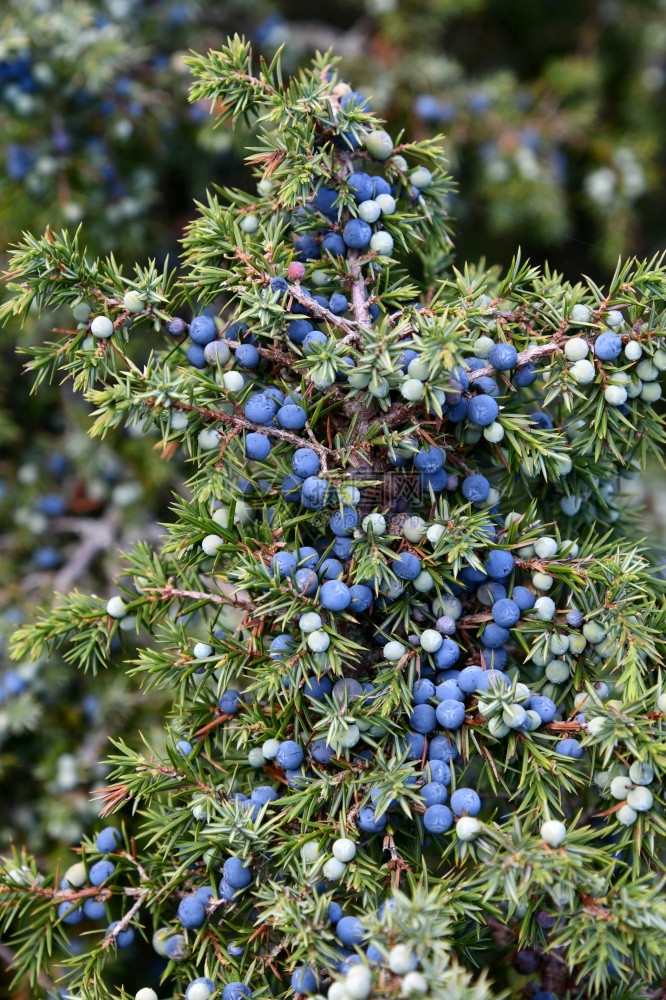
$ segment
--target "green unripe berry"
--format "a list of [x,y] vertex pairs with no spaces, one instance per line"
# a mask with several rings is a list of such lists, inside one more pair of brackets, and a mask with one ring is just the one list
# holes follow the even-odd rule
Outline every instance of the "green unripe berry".
[[622,406],[626,401],[628,396],[627,391],[623,386],[619,385],[609,384],[604,391],[605,400],[608,404],[614,406]]
[[586,359],[582,359],[572,364],[569,370],[571,377],[579,384],[589,384],[594,381],[596,372],[593,363]]
[[598,622],[594,621],[584,623],[582,630],[583,634],[587,641],[594,645],[595,645],[603,641],[606,637],[606,631]]
[[410,173],[409,178],[414,187],[425,190],[432,181],[432,174],[426,167],[418,167]]
[[587,343],[583,338],[573,337],[568,340],[564,346],[564,354],[569,361],[576,362],[586,358],[589,353],[589,348]]
[[370,240],[370,249],[375,252],[383,256],[390,256],[393,250],[394,244],[393,238],[386,231],[382,230],[374,233]]
[[395,213],[397,205],[395,198],[392,195],[383,193],[379,195],[374,199],[377,205],[379,205],[382,216],[391,215]]
[[122,598],[118,594],[109,599],[106,606],[107,613],[111,618],[119,619],[123,618],[127,613],[127,607]]
[[641,390],[640,397],[644,402],[651,403],[657,402],[662,397],[662,388],[657,382],[649,382],[643,385]]
[[570,677],[570,669],[567,663],[561,660],[553,660],[546,666],[545,673],[547,678],[551,683],[558,684],[564,683]]
[[140,313],[145,307],[146,303],[140,292],[130,289],[125,294],[123,300],[123,305],[124,309],[131,313]]
[[249,235],[253,234],[259,229],[259,219],[254,215],[250,214],[243,217],[241,220],[239,225],[242,232]]
[[585,305],[580,303],[573,306],[569,318],[571,323],[577,325],[589,323],[591,318],[591,310]]
[[411,402],[415,402],[422,399],[425,391],[425,387],[423,382],[415,378],[408,378],[401,384],[400,389],[401,395],[407,400]]
[[556,848],[560,846],[565,839],[567,832],[565,824],[557,820],[548,820],[541,825],[540,833],[542,840],[552,848]]
[[421,541],[426,532],[426,523],[419,515],[412,515],[406,519],[403,525],[402,533],[407,540],[415,544]]
[[346,865],[335,857],[330,857],[325,863],[322,869],[322,873],[325,878],[331,881],[339,881],[343,876],[346,870]]
[[646,812],[652,807],[654,800],[652,792],[647,787],[639,786],[630,790],[627,795],[627,804],[637,812]]
[[381,214],[381,208],[377,201],[370,199],[363,202],[358,206],[358,216],[367,223],[371,224],[377,221]]
[[393,152],[393,142],[389,134],[383,130],[378,130],[366,134],[364,138],[363,143],[367,151],[374,159],[382,161],[388,159]]
[[94,317],[90,325],[90,330],[92,335],[99,339],[108,339],[114,333],[114,327],[113,323],[109,317],[102,315]]
[[617,821],[624,825],[628,826],[633,824],[636,821],[638,814],[629,804],[624,804],[615,814]]

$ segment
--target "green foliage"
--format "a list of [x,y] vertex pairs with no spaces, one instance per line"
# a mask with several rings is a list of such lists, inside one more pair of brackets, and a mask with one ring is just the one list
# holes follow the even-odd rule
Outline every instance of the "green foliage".
[[[78,850],[86,872],[76,885],[39,872],[34,858],[6,859],[0,879],[0,931],[14,949],[17,981],[61,974],[67,989],[92,1000],[112,995],[119,981],[145,986],[145,967],[117,971],[116,954],[131,927],[167,959],[154,977],[175,996],[196,976],[247,984],[256,996],[322,992],[350,999],[355,972],[338,965],[341,936],[328,917],[331,902],[362,922],[353,944],[368,982],[355,999],[415,993],[472,1000],[516,994],[529,982],[516,952],[534,952],[540,984],[565,997],[641,997],[663,977],[663,803],[646,788],[665,767],[663,676],[665,592],[619,484],[658,454],[664,439],[657,378],[665,368],[666,270],[662,257],[620,264],[608,285],[577,283],[516,257],[503,275],[483,264],[452,266],[447,199],[452,185],[436,141],[386,145],[380,118],[353,99],[329,55],[283,82],[279,57],[256,70],[248,43],[236,36],[218,51],[192,58],[194,99],[209,99],[221,122],[247,121],[254,129],[248,159],[257,191],[219,190],[201,205],[183,240],[182,272],[144,266],[126,280],[112,258],[88,259],[75,235],[27,236],[11,255],[3,320],[24,320],[29,311],[89,307],[91,312],[33,353],[27,366],[40,382],[58,372],[94,407],[92,433],[97,440],[123,426],[158,432],[164,455],[180,453],[192,468],[160,545],[139,541],[124,558],[118,603],[75,592],[16,632],[11,649],[18,662],[61,649],[66,662],[91,673],[109,662],[112,638],[139,632],[141,649],[125,649],[126,668],[143,691],[170,693],[163,734],[116,737],[100,799],[105,816],[123,808],[123,837],[102,887],[85,884],[102,851],[85,838]],[[421,745],[412,713],[415,683],[459,662],[480,667],[485,684],[468,693],[463,722]],[[332,610],[276,558],[318,544],[314,564],[335,552],[332,517],[350,518],[342,576],[348,586],[367,585],[373,602],[367,611]],[[374,230],[393,239],[333,253],[303,251],[302,237],[343,231],[358,211],[350,176],[366,169],[391,184],[397,203]],[[482,819],[459,812],[452,830],[429,831],[422,788],[433,776],[436,746],[451,760],[451,789],[479,788]],[[540,600],[497,642],[485,571],[499,552],[512,558],[503,582],[526,585]],[[200,357],[166,329],[174,316],[206,308],[215,319],[217,362]],[[296,448],[311,449],[327,496],[308,505],[282,492]],[[90,897],[102,901],[115,926],[85,935],[81,948],[70,947],[63,920]],[[257,389],[303,405],[304,424],[261,422],[248,404]],[[183,932],[174,913],[181,900],[208,885],[212,893],[202,925]],[[444,665],[425,637],[445,616],[454,617],[454,658]],[[235,895],[219,873],[231,855],[251,868],[251,887]],[[294,305],[317,322],[325,336],[303,344],[293,335]],[[532,695],[555,700],[558,714],[518,724]],[[335,876],[329,868],[332,841],[353,838],[356,853]],[[455,407],[497,398],[497,418],[476,422]],[[305,766],[283,767],[276,742],[294,741],[305,755]],[[408,464],[441,448],[442,482]],[[515,346],[517,362],[499,371],[489,360],[494,345]],[[248,433],[271,436],[267,459],[247,458]],[[592,358],[587,382],[569,354],[574,337]],[[261,365],[244,367],[238,352],[251,333]],[[300,965],[312,970],[317,985],[294,984],[288,982]],[[500,646],[510,654],[503,678],[491,673]],[[614,330],[619,352],[609,360],[601,346]],[[345,314],[332,311],[331,291],[347,295]],[[485,496],[470,493],[475,474],[488,478]],[[577,736],[583,755],[568,754],[561,740]],[[402,571],[409,555],[420,570],[407,581]],[[338,195],[324,212],[320,198],[332,186]],[[256,800],[256,786],[271,785],[270,800]],[[417,355],[405,373],[405,349]]]

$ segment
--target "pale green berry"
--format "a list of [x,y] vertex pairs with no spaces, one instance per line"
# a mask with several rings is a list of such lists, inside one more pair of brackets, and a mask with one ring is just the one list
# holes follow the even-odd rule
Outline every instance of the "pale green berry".
[[116,595],[109,599],[106,606],[107,615],[116,619],[123,618],[127,613],[127,606],[120,596]]
[[392,662],[398,662],[406,652],[406,647],[396,639],[385,644],[383,648],[383,652],[384,658]]
[[636,365],[636,375],[644,382],[651,382],[657,379],[659,374],[659,369],[653,363],[651,359],[647,358]]
[[548,536],[542,536],[534,542],[534,550],[537,557],[541,559],[547,559],[555,555],[558,549],[558,544],[555,538]]
[[657,710],[663,714],[666,714],[666,692],[659,695],[657,699]]
[[204,451],[209,451],[219,447],[220,442],[220,438],[219,434],[216,430],[204,428],[198,433],[197,440],[199,448]]
[[407,997],[426,994],[429,989],[428,981],[423,974],[417,971],[411,971],[404,976],[400,985],[400,991],[402,996]]
[[358,215],[361,219],[370,224],[374,223],[381,216],[381,208],[377,201],[370,199],[361,203],[358,207]]
[[527,709],[527,716],[529,724],[529,731],[535,731],[541,727],[542,723],[541,718],[537,712],[532,710]]
[[654,778],[654,771],[652,767],[645,762],[635,761],[631,766],[629,772],[629,776],[634,783],[641,786],[650,784]]
[[654,382],[650,382],[642,386],[640,397],[644,402],[651,403],[657,402],[662,397],[662,389],[660,385]]
[[627,360],[634,362],[639,360],[643,353],[642,345],[637,341],[632,341],[628,342],[624,348],[624,354]]
[[421,190],[427,188],[432,181],[432,174],[426,167],[418,167],[409,174],[409,179],[413,186]]
[[382,256],[390,256],[393,250],[394,242],[390,234],[383,230],[373,234],[370,240],[370,249]]
[[565,682],[570,675],[570,670],[568,664],[564,661],[557,659],[552,661],[546,666],[545,673],[548,680],[555,684],[560,684]]
[[350,1000],[344,986],[343,982],[337,981],[333,981],[328,989],[327,996],[328,1000]]
[[419,515],[412,515],[405,520],[402,531],[404,537],[410,542],[417,543],[422,539],[426,531],[426,523]]
[[366,1000],[370,995],[372,988],[372,976],[370,970],[365,965],[354,965],[347,973],[344,980],[344,989],[349,1000]]
[[332,881],[339,881],[343,876],[346,869],[346,865],[335,857],[330,857],[325,863],[322,869],[322,873],[325,878]]
[[556,656],[564,655],[569,650],[569,637],[565,634],[553,634],[549,641],[549,646],[552,653]]
[[389,158],[393,152],[393,142],[389,134],[383,130],[377,130],[367,134],[364,138],[363,143],[369,154],[375,159],[383,161]]
[[456,834],[459,840],[464,841],[471,841],[478,835],[481,830],[481,823],[474,817],[465,816],[459,819],[456,824]]
[[492,736],[496,738],[501,738],[505,736],[510,732],[510,728],[504,723],[500,717],[491,718],[488,723],[488,729]]
[[[642,394],[643,384],[639,379],[632,379],[626,386],[627,396],[631,399],[636,398]],[[623,477],[626,477],[626,472],[622,472]]]
[[275,759],[281,744],[279,740],[272,738],[270,738],[262,744],[262,751],[263,757],[267,760]]
[[606,637],[606,631],[597,621],[590,621],[583,624],[582,632],[588,642],[594,645],[602,642]]
[[372,513],[363,518],[362,523],[363,531],[377,535],[381,535],[385,533],[387,528],[387,522],[383,515],[376,513]]
[[211,656],[213,652],[212,646],[206,643],[199,641],[194,644],[193,649],[193,657],[196,659],[204,659]]
[[544,621],[548,621],[552,620],[556,612],[556,606],[554,601],[549,596],[542,596],[536,600],[534,608],[534,613],[537,619]]
[[330,284],[331,278],[329,274],[322,270],[313,270],[310,276],[311,283],[319,288]]
[[647,787],[639,786],[630,790],[627,795],[627,804],[637,812],[646,812],[652,807],[654,800],[652,792]]
[[228,508],[224,507],[220,507],[212,513],[212,520],[221,527],[226,529],[229,525],[229,518],[230,512]]
[[488,336],[482,335],[475,342],[473,348],[473,352],[476,357],[483,359],[487,359],[492,349],[495,345],[495,341]]
[[425,391],[425,387],[423,382],[415,378],[407,378],[400,386],[400,390],[402,397],[411,402],[415,402],[422,399]]
[[443,637],[439,632],[433,629],[425,629],[421,635],[420,640],[421,647],[428,653],[434,653],[440,648],[443,642]]
[[218,366],[224,366],[230,359],[231,354],[227,345],[219,341],[215,340],[205,346],[204,351],[205,360],[210,364],[214,364]]
[[352,371],[348,376],[348,382],[351,387],[360,389],[365,388],[369,385],[371,378],[371,374],[369,373]]
[[582,497],[574,495],[564,496],[560,499],[560,507],[563,513],[568,516],[573,516],[578,513],[582,505]]
[[391,194],[382,193],[376,197],[375,202],[379,206],[382,215],[391,215],[395,213],[397,203]]
[[150,987],[144,987],[139,989],[135,995],[135,1000],[158,1000],[158,996],[156,992]]
[[332,853],[334,857],[345,864],[351,862],[356,855],[357,851],[354,841],[348,838],[339,838],[332,844]]
[[256,748],[251,748],[248,753],[247,759],[250,767],[257,768],[263,767],[265,760],[262,749],[258,747]]
[[83,862],[77,862],[67,868],[64,874],[65,881],[73,888],[79,888],[84,885],[87,879],[86,869]]
[[412,359],[408,366],[407,373],[409,377],[423,381],[428,379],[430,376],[430,365],[419,357]]
[[160,956],[165,957],[167,953],[166,951],[168,940],[173,934],[173,930],[169,927],[161,927],[155,931],[152,937],[152,944],[155,951]]
[[633,784],[630,778],[624,774],[613,778],[610,784],[610,790],[612,797],[618,800],[625,800],[629,792],[632,788]]
[[214,556],[224,544],[222,537],[216,534],[210,534],[205,536],[201,543],[201,547],[204,553],[208,556]]
[[504,438],[505,432],[503,426],[497,421],[495,421],[483,429],[483,435],[486,440],[491,443],[498,443]]
[[174,431],[183,431],[188,425],[188,417],[186,413],[182,411],[173,411],[170,416],[169,421],[170,429]]
[[354,747],[359,742],[360,736],[360,728],[355,724],[350,724],[343,730],[338,733],[335,738],[335,742],[339,747],[347,749]]
[[412,586],[419,592],[424,593],[432,589],[435,585],[435,581],[432,575],[427,570],[422,570],[412,583]]
[[373,375],[371,382],[368,387],[368,392],[376,398],[384,398],[389,395],[390,387],[388,380],[386,378]]
[[300,630],[307,634],[309,634],[321,628],[322,620],[319,614],[315,612],[304,612],[299,619],[299,626]]
[[596,372],[593,363],[586,359],[582,359],[574,363],[569,370],[572,377],[578,384],[588,384],[594,381]]
[[627,391],[623,386],[610,384],[608,385],[604,391],[604,396],[607,403],[613,406],[622,406],[626,401],[628,396]]
[[579,544],[570,539],[562,539],[559,549],[561,554],[565,555],[569,558],[576,558],[579,553]]
[[576,325],[589,323],[591,318],[591,310],[585,305],[580,303],[573,306],[569,318],[571,323],[576,324]]
[[310,649],[314,652],[324,652],[330,647],[330,636],[325,631],[319,630],[315,630],[308,635],[307,644]]
[[576,362],[586,358],[589,353],[589,348],[587,343],[583,338],[577,337],[572,337],[564,344],[564,354],[569,361]]
[[82,323],[86,323],[91,313],[91,308],[86,302],[80,302],[73,306],[72,311],[74,319]]
[[605,727],[605,719],[602,717],[593,717],[588,720],[586,727],[589,734],[595,737],[601,735]]
[[99,339],[107,339],[113,334],[114,328],[113,323],[109,317],[102,315],[94,317],[90,325],[90,330],[93,336]]
[[653,362],[657,368],[661,371],[666,370],[666,352],[663,348],[658,348],[655,352],[652,358]]
[[257,192],[263,197],[264,197],[271,193],[274,187],[274,182],[269,179],[263,179],[258,182],[257,187]]
[[535,587],[539,590],[546,591],[552,588],[554,582],[554,578],[551,575],[540,572],[534,572],[532,575],[532,581]]
[[224,387],[227,391],[235,393],[239,392],[245,387],[245,378],[239,371],[234,370],[224,372],[222,379]]
[[398,975],[404,975],[414,970],[418,963],[417,957],[408,946],[400,944],[393,946],[388,955],[388,965],[391,971]]
[[316,841],[307,841],[301,848],[301,857],[306,864],[311,864],[316,862],[322,856],[318,845]]
[[505,725],[512,729],[516,729],[521,727],[525,721],[527,713],[525,709],[517,703],[513,703],[504,709],[502,715],[502,719]]
[[140,313],[145,307],[145,300],[139,291],[130,289],[125,294],[123,300],[124,309],[131,313]]
[[445,527],[440,524],[431,524],[426,532],[426,536],[428,540],[432,545],[436,545],[445,534]]
[[565,824],[557,820],[548,820],[541,825],[540,833],[542,840],[552,848],[556,848],[560,846],[565,839],[567,832]]
[[624,825],[628,826],[631,825],[636,821],[638,814],[630,805],[624,804],[615,814],[617,821]]
[[240,229],[246,234],[250,235],[255,233],[259,227],[259,219],[254,215],[251,214],[244,217],[240,222]]

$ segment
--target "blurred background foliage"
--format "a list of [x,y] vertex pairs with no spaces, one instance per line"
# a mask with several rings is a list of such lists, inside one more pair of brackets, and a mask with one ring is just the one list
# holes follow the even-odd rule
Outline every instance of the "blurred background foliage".
[[[207,106],[189,104],[185,53],[214,47],[230,32],[244,32],[267,57],[284,44],[286,70],[292,72],[313,50],[333,47],[342,58],[342,72],[388,120],[392,133],[440,134],[459,188],[451,200],[458,257],[506,263],[518,244],[536,262],[547,260],[570,277],[582,272],[604,282],[620,254],[648,255],[665,245],[666,205],[664,182],[666,61],[666,0],[342,0],[326,5],[260,0],[4,0],[0,6],[0,254],[26,230],[82,225],[89,249],[128,262],[173,254],[195,199],[213,182],[231,186],[249,181],[238,153],[245,137],[212,127]],[[166,463],[139,427],[94,446],[85,437],[86,415],[63,386],[33,397],[15,352],[17,330],[6,330],[1,345],[0,372],[0,654],[15,623],[71,586],[105,595],[118,568],[117,550],[136,537],[155,539],[180,476],[177,462]],[[160,730],[160,704],[144,702],[121,668],[94,678],[78,676],[63,661],[49,660],[30,667],[0,659],[0,850],[14,833],[39,852],[54,852],[77,840],[96,811],[88,793],[105,778],[98,764],[108,737]],[[662,533],[666,515],[662,484],[654,478],[640,487],[647,506],[646,533]],[[20,337],[25,349],[48,332],[35,321]]]

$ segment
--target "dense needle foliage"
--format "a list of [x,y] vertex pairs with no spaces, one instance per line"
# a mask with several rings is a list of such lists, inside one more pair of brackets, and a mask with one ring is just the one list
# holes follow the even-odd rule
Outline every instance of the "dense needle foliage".
[[[516,258],[506,272],[452,263],[447,200],[450,184],[438,141],[389,136],[365,99],[338,77],[334,58],[321,56],[292,80],[283,80],[279,60],[254,66],[249,45],[237,36],[220,50],[191,58],[194,100],[208,99],[223,124],[244,120],[254,128],[248,156],[256,191],[214,189],[186,231],[180,269],[139,266],[126,278],[114,260],[87,256],[80,232],[26,236],[9,263],[4,321],[69,307],[72,324],[29,352],[27,366],[39,383],[64,374],[94,407],[93,438],[129,424],[158,432],[164,458],[182,453],[191,470],[159,545],[144,540],[127,551],[117,593],[108,600],[77,590],[15,633],[12,654],[21,662],[58,650],[81,671],[104,670],[114,641],[138,633],[141,650],[124,661],[137,687],[170,699],[163,741],[116,740],[100,802],[114,825],[85,840],[68,870],[47,873],[25,852],[1,863],[0,928],[15,955],[16,973],[40,989],[61,975],[72,998],[128,997],[129,981],[138,999],[328,994],[330,1000],[426,995],[436,1000],[544,993],[562,997],[644,997],[664,976],[663,817],[658,784],[664,768],[663,590],[620,489],[664,444],[658,376],[665,369],[666,271],[660,258],[620,264],[607,287],[571,282]],[[118,966],[117,953],[146,954],[150,945],[163,962]]]

